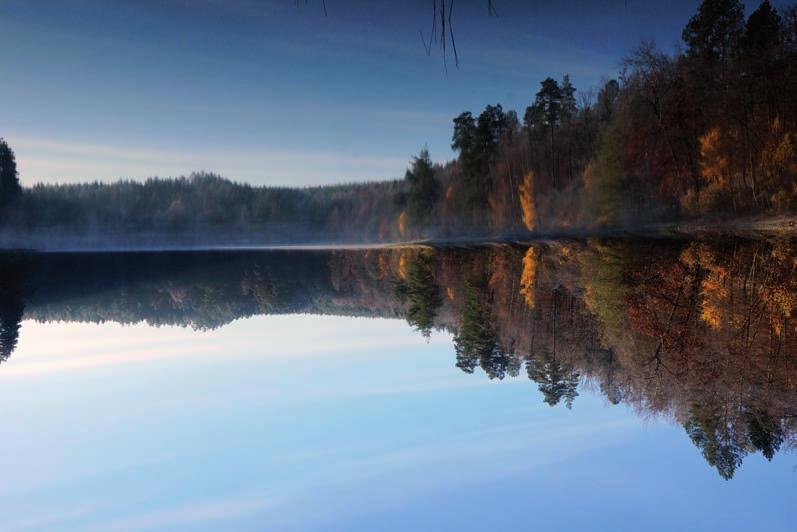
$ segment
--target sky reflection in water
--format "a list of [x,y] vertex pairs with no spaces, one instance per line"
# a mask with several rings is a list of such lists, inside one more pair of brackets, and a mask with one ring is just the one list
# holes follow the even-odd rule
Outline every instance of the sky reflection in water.
[[583,390],[571,410],[545,405],[534,384],[523,377],[491,382],[479,369],[474,376],[456,370],[450,334],[434,332],[428,343],[403,321],[302,315],[245,318],[206,333],[166,326],[24,322],[18,348],[0,372],[0,400],[5,407],[0,452],[0,511],[4,516],[0,530],[266,529],[283,530],[507,530],[558,527],[569,530],[791,530],[795,480],[793,453],[779,453],[770,464],[759,454],[749,456],[730,483],[708,466],[678,425],[662,419],[642,420],[625,405],[610,405],[602,396]]

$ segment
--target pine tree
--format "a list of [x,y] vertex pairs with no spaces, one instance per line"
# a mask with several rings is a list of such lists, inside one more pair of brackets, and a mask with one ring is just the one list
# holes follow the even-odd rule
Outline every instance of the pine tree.
[[703,59],[711,63],[718,61],[723,63],[736,56],[744,28],[744,10],[742,4],[737,0],[704,0],[699,8],[698,13],[693,16],[683,31],[682,38],[688,47],[687,53],[690,57]]
[[0,205],[6,205],[12,202],[18,197],[21,192],[16,163],[15,154],[4,139],[0,138]]

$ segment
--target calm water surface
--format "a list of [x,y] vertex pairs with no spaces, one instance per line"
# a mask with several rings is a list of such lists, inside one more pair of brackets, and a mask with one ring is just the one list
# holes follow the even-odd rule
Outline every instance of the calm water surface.
[[359,251],[2,255],[0,261],[0,396],[3,418],[0,430],[0,530],[606,530],[795,530],[797,456],[792,452],[797,432],[797,273],[793,242],[722,241],[718,242],[556,242],[463,249],[388,249]]

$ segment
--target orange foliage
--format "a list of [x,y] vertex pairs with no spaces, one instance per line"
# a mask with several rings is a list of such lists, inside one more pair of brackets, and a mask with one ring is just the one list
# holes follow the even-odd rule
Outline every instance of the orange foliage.
[[702,269],[708,272],[700,283],[699,295],[700,299],[700,319],[713,329],[718,330],[731,319],[726,310],[731,294],[732,283],[729,270],[723,265],[717,264],[717,258],[706,245],[694,244],[683,251],[680,257],[681,263],[688,267],[689,271],[696,271]]
[[702,299],[701,312],[700,316],[702,320],[712,328],[716,330],[720,329],[723,319],[723,314],[721,305],[722,297],[718,297],[724,289],[714,279],[708,278],[703,281],[701,288],[701,295]]
[[407,276],[408,259],[406,251],[401,251],[399,258],[399,263],[398,274],[401,279],[406,280]]
[[701,175],[707,182],[714,182],[723,183],[726,179],[729,163],[727,158],[722,152],[720,128],[715,126],[705,134],[699,138],[701,159],[700,163]]
[[402,238],[404,237],[406,232],[407,219],[408,217],[406,210],[401,212],[398,219],[398,225],[399,233]]
[[722,191],[728,188],[729,182],[729,170],[730,164],[722,145],[722,133],[720,127],[715,126],[699,138],[700,152],[700,175],[702,179],[702,187],[699,191],[690,190],[684,197],[682,201],[687,208],[693,212],[700,212],[709,208],[717,195]]
[[594,285],[590,282],[586,282],[584,286],[584,300],[585,308],[590,312],[594,314],[597,313],[598,306],[596,299],[596,293]]
[[773,186],[775,192],[771,199],[774,206],[781,208],[788,207],[790,202],[797,196],[797,143],[797,137],[793,132],[785,131],[780,120],[776,118],[771,125],[769,137],[760,155],[760,164],[769,182],[776,185],[780,183],[791,183],[791,187],[785,186]]
[[533,231],[536,225],[536,213],[534,191],[534,173],[530,170],[524,177],[523,181],[519,187],[519,194],[523,223],[529,231]]
[[537,273],[537,259],[534,247],[530,247],[523,258],[523,268],[520,280],[520,293],[529,308],[535,308],[535,285]]

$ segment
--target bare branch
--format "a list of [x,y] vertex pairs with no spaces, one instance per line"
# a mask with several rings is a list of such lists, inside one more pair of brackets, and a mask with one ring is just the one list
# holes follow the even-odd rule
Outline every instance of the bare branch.
[[449,9],[448,23],[449,25],[449,33],[451,41],[453,51],[455,59],[455,64],[457,68],[459,67],[458,54],[456,46],[456,43],[454,35],[453,25],[451,20],[453,11],[454,1],[455,0],[451,0],[451,3]]

